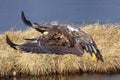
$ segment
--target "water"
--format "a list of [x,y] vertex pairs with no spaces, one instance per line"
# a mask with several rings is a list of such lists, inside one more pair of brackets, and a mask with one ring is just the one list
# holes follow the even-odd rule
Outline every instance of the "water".
[[[21,19],[21,12],[23,9],[25,13],[27,17],[27,18],[33,22],[45,23],[49,23],[52,21],[56,21],[56,20],[61,23],[66,23],[73,24],[71,23],[77,24],[87,23],[85,24],[94,23],[98,22],[103,23],[109,22],[112,23],[119,23],[120,21],[120,0],[0,0],[0,33],[2,33],[5,31],[9,30],[11,27],[17,29],[25,29],[25,25],[23,23]],[[77,75],[73,76],[69,76],[69,77],[64,76],[60,77],[60,80],[67,80],[65,79],[72,80],[80,80],[78,79],[87,80],[118,80],[120,79],[120,75],[110,75],[112,76],[104,75]],[[19,78],[15,78],[15,80],[30,80],[34,79],[35,80],[34,78],[30,79],[28,77],[24,79]],[[56,80],[56,75],[54,80]],[[62,78],[64,79],[61,79]]]
[[7,79],[8,78],[1,78],[1,80],[120,80],[120,75],[106,75],[92,74],[85,74],[81,75],[66,75],[52,76],[38,77],[31,77],[33,76],[25,77],[26,76],[22,77],[15,77]]
[[49,23],[52,21],[56,21],[56,20],[61,23],[67,23],[72,24],[72,23],[76,24],[87,23],[85,24],[91,23],[95,23],[99,21],[101,23],[111,22],[112,23],[119,23],[120,21],[120,0],[0,0],[0,33],[8,30],[12,27],[16,29],[25,29],[25,25],[22,22],[20,15],[22,10],[24,10],[25,14],[26,14],[27,18],[34,22],[45,23]]

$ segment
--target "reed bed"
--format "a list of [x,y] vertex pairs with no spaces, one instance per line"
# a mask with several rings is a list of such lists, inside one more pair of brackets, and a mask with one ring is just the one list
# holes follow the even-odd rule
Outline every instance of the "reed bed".
[[9,76],[26,75],[33,75],[38,76],[47,75],[58,74],[77,73],[119,73],[120,71],[120,29],[119,31],[120,25],[118,24],[106,24],[102,25],[98,24],[94,24],[90,25],[83,25],[85,26],[80,28],[90,34],[91,34],[101,52],[101,53],[103,56],[104,62],[98,61],[99,62],[94,62],[89,54],[89,53],[86,52],[80,57],[76,55],[72,54],[59,55],[53,54],[43,54],[27,53],[19,50],[15,50],[11,48],[7,45],[5,39],[7,34],[13,42],[18,43],[23,43],[27,41],[23,40],[25,38],[33,38],[40,35],[40,33],[30,28],[24,31],[15,31],[11,30],[3,33],[4,34],[0,34],[0,75],[1,77],[5,76]]

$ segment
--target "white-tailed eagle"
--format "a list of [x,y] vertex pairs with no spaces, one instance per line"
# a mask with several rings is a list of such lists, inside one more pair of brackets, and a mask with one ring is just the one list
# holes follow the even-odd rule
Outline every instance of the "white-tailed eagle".
[[26,25],[35,29],[41,33],[42,33],[42,35],[36,38],[32,39],[25,39],[30,41],[29,42],[22,44],[16,44],[11,41],[7,35],[6,37],[6,41],[9,45],[10,46],[15,49],[17,50],[18,48],[23,51],[35,53],[41,54],[39,53],[56,54],[67,54],[67,53],[71,54],[75,54],[79,56],[81,56],[84,52],[84,50],[89,53],[90,53],[90,55],[94,58],[92,59],[96,61],[100,60],[103,61],[103,58],[98,48],[97,47],[97,46],[92,37],[87,33],[78,28],[72,27],[74,26],[67,25],[63,25],[57,24],[59,25],[44,24],[32,23],[28,20],[26,18],[23,11],[22,12],[21,16],[23,21]]

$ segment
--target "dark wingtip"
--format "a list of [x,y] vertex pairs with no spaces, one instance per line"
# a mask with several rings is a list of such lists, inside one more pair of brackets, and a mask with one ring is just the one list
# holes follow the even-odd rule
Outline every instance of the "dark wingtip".
[[104,62],[103,57],[98,49],[97,52],[99,60],[102,60],[100,61]]
[[100,59],[98,60],[101,60],[103,63],[104,61],[102,56],[98,58]]
[[104,62],[103,58],[100,58],[101,61]]
[[30,26],[32,26],[32,23],[28,20],[26,18],[23,10],[22,9],[21,15],[22,21],[23,21],[25,25]]
[[18,49],[14,46],[18,46],[18,45],[13,43],[6,34],[6,41],[8,45],[16,50]]

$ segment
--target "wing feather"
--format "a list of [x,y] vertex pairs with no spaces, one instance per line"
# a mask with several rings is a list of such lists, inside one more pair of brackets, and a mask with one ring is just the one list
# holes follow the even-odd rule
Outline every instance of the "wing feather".
[[44,51],[41,49],[41,46],[40,48],[37,41],[33,42],[34,41],[23,44],[19,45],[19,48],[23,51],[36,53],[40,53]]
[[[103,61],[102,56],[98,48],[97,47],[96,43],[95,42],[91,36],[85,32],[81,30],[80,30],[76,32],[75,31],[74,35],[77,41],[78,42],[79,42],[83,49],[84,49],[92,55],[93,54],[95,54],[99,59]],[[77,36],[76,37],[76,35],[77,35]]]

